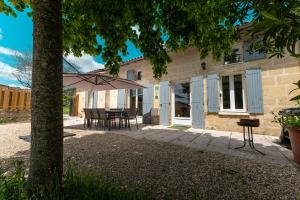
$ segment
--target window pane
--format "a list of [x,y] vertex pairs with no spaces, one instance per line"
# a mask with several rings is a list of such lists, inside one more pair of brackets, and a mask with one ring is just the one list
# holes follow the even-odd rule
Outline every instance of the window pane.
[[240,56],[239,49],[233,49],[231,53],[231,54],[225,56],[224,59],[224,64],[227,64],[240,62]]
[[185,83],[181,84],[176,84],[175,87],[175,117],[190,117],[190,83]]
[[142,72],[140,70],[137,74],[137,80],[141,80],[142,76]]
[[143,115],[143,89],[138,89],[138,115],[141,116]]
[[136,90],[135,89],[131,89],[130,92],[130,108],[136,108]]
[[230,89],[229,76],[223,76],[222,79],[222,91],[223,105],[223,109],[230,109]]
[[235,102],[235,109],[243,109],[243,94],[242,79],[242,75],[234,75],[234,86]]

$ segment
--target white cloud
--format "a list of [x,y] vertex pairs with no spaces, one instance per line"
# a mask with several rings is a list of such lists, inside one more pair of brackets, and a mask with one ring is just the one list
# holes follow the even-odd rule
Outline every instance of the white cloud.
[[22,56],[24,55],[20,52],[16,50],[11,49],[1,46],[0,47],[0,54],[2,54],[12,56]]
[[93,57],[89,55],[85,54],[84,53],[81,57],[77,57],[72,54],[70,54],[66,57],[65,57],[68,61],[80,67],[80,70],[83,72],[87,72],[92,71],[97,69],[101,69],[104,68],[104,65],[95,61]]
[[13,74],[14,73],[18,71],[13,67],[5,63],[1,62],[0,63],[0,77],[3,78],[11,80],[16,80],[16,79]]
[[11,84],[8,84],[9,87],[17,87],[23,89],[31,89],[26,87],[25,87],[19,84],[13,84],[15,83]]
[[3,34],[1,33],[3,33],[1,27],[0,29],[0,40],[4,39],[3,38]]

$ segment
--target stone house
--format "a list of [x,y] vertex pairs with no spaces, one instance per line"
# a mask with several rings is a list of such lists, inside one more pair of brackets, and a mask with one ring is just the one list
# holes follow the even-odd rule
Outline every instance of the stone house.
[[[120,70],[119,76],[123,78],[134,80],[144,85],[145,89],[131,90],[118,90],[93,92],[90,96],[87,91],[77,91],[79,98],[79,114],[86,107],[112,108],[115,107],[137,107],[140,115],[147,113],[153,108],[159,109],[160,119],[160,124],[168,126],[173,125],[187,125],[195,128],[220,130],[227,131],[243,131],[235,123],[241,118],[255,118],[260,120],[261,124],[259,128],[255,129],[256,133],[272,135],[280,135],[280,126],[272,122],[273,118],[272,111],[277,112],[283,108],[294,107],[294,103],[289,101],[290,97],[289,92],[296,87],[292,84],[300,80],[300,60],[288,55],[282,58],[273,57],[269,59],[269,55],[261,54],[257,52],[249,53],[250,40],[240,40],[233,47],[232,52],[232,56],[226,57],[218,61],[213,60],[211,56],[201,60],[198,51],[194,48],[189,48],[185,51],[169,54],[172,61],[167,67],[168,74],[163,76],[160,81],[153,78],[151,63],[142,57],[136,58],[122,63]],[[106,73],[105,70],[99,70],[98,73]]]

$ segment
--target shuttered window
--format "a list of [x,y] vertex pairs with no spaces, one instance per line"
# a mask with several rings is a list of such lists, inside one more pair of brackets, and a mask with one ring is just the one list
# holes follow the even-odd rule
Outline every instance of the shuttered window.
[[205,128],[204,123],[204,107],[203,88],[203,77],[201,76],[197,76],[199,77],[192,77],[191,84],[191,95],[192,113],[192,127],[195,128]]
[[147,86],[146,84],[144,89],[143,87],[143,99],[144,99],[142,103],[143,103],[143,113],[142,113],[143,115],[150,112],[152,108],[153,104],[153,85],[151,84],[147,84]]
[[247,71],[246,69],[246,74],[247,94],[248,113],[262,114],[263,112],[263,99],[262,84],[261,73],[261,69],[249,69]]
[[244,81],[243,74],[233,74],[235,75],[231,75],[223,76],[221,77],[220,86],[221,107],[221,111],[244,112],[246,111],[245,100],[245,96],[244,89],[245,85]]
[[169,125],[170,119],[169,121],[170,103],[170,89],[169,82],[167,81],[160,83],[160,124],[163,125]]
[[219,90],[218,89],[218,75],[216,74],[211,74],[207,76],[207,106],[208,112],[212,112],[213,113],[218,112],[219,108],[218,103]]
[[120,108],[125,108],[125,89],[119,89],[118,92],[117,103],[117,107]]
[[93,95],[93,102],[92,106],[93,108],[97,108],[98,106],[98,92],[96,91],[92,93]]
[[262,59],[266,58],[266,54],[264,53],[260,53],[257,51],[250,52],[250,47],[252,43],[252,41],[245,41],[243,47],[244,51],[243,52],[243,58],[244,62],[246,62]]
[[87,90],[85,93],[85,108],[89,108],[89,93]]
[[135,70],[128,70],[127,73],[127,79],[130,80],[136,80],[136,74]]

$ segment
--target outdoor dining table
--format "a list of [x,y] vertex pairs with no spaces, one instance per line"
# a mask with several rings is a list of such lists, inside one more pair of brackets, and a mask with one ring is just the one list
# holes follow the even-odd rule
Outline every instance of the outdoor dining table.
[[92,126],[94,121],[96,121],[96,127],[98,128],[99,126],[105,129],[106,127],[109,131],[113,127],[117,127],[117,121],[119,130],[122,127],[131,129],[130,125],[130,121],[131,119],[135,119],[137,128],[138,129],[137,117],[137,113],[138,113],[137,109],[127,108],[119,108],[121,109],[115,108],[107,110],[103,108],[84,108],[85,117],[83,126],[89,128],[93,127]]
[[119,121],[119,129],[120,129],[122,124],[121,123],[122,121],[120,120],[124,119],[125,121],[125,127],[127,127],[127,118],[126,120],[127,115],[126,113],[127,111],[123,109],[114,109],[112,110],[105,110],[106,118],[108,121],[108,125],[107,123],[108,127],[107,126],[108,130],[111,130],[112,124],[113,123],[115,123],[115,119],[118,119]]

